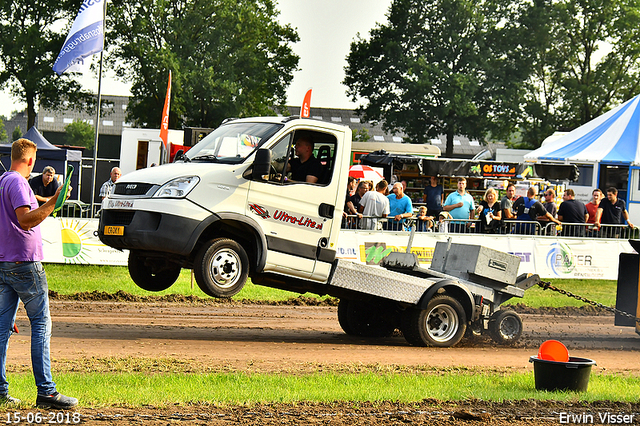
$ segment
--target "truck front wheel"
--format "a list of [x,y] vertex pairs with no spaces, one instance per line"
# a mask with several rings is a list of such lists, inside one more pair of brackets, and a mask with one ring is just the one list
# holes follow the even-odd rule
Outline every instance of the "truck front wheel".
[[135,251],[131,251],[128,258],[128,267],[129,273],[134,283],[144,290],[157,292],[169,288],[177,279],[181,271],[181,267],[158,259],[150,259],[139,255]]
[[402,331],[405,338],[410,344],[418,346],[427,346],[448,347],[456,344],[463,338],[466,328],[466,315],[462,306],[459,301],[447,295],[436,295],[428,303],[426,309],[410,309],[406,310],[402,319]]
[[203,292],[210,296],[220,298],[229,298],[238,293],[243,287],[248,277],[249,267],[249,259],[244,249],[236,241],[225,238],[219,238],[207,242],[199,251],[194,262],[194,271],[196,282]]

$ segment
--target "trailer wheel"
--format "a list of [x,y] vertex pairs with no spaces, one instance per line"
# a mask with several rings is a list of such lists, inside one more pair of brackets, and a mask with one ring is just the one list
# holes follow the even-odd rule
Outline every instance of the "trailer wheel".
[[429,302],[425,310],[417,309],[408,309],[402,319],[402,331],[405,338],[410,344],[418,346],[428,346],[447,347],[455,345],[461,340],[465,333],[466,327],[466,314],[460,302],[453,298],[447,295],[436,295]]
[[497,343],[503,345],[507,345],[515,343],[521,336],[523,328],[522,318],[513,310],[501,310],[494,312],[489,321],[488,327],[491,338]]
[[150,260],[134,251],[130,251],[128,259],[128,268],[130,276],[136,285],[145,290],[155,292],[164,290],[170,287],[177,279],[181,271],[181,267],[176,265],[158,260]]
[[338,308],[338,319],[341,326],[345,333],[349,335],[368,337],[386,337],[391,336],[396,328],[395,323],[384,313],[389,313],[381,303],[374,301],[367,302],[356,300],[341,299]]
[[220,298],[228,298],[238,293],[243,287],[248,277],[249,265],[249,260],[245,251],[236,241],[225,238],[219,238],[210,241],[201,248],[194,261],[194,271],[196,282],[203,292],[210,296]]

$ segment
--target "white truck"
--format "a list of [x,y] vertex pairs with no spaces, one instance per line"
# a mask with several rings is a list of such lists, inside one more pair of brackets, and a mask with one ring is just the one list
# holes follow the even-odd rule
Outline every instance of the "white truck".
[[[214,297],[231,297],[240,291],[249,276],[255,284],[294,291],[339,297],[338,319],[345,333],[362,336],[388,336],[398,327],[409,343],[416,345],[450,346],[459,342],[466,331],[476,333],[488,331],[497,342],[506,343],[518,340],[523,324],[515,312],[500,310],[500,304],[511,297],[522,297],[525,290],[540,280],[536,277],[516,277],[519,258],[482,247],[438,243],[431,269],[421,268],[412,253],[393,253],[383,261],[384,268],[357,264],[336,258],[351,150],[351,132],[348,127],[320,121],[290,117],[229,119],[172,164],[139,170],[125,175],[118,181],[112,194],[103,201],[98,233],[101,240],[110,247],[130,250],[128,265],[131,277],[138,286],[149,291],[160,291],[172,286],[183,267],[193,269],[197,284],[207,294]],[[313,142],[315,155],[323,167],[317,183],[293,181],[287,171],[294,156],[294,142],[302,135]]]

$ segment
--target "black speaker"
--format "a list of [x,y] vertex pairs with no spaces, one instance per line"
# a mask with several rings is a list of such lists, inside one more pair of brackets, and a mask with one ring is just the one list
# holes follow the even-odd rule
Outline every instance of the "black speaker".
[[210,128],[184,128],[184,146],[191,147],[195,145],[199,142],[206,136],[214,130]]
[[[619,269],[617,285],[616,304],[616,308],[620,310],[631,314],[638,315],[636,312],[638,305],[638,297],[640,277],[640,254],[621,253],[619,256]],[[634,327],[635,323],[634,319],[615,313],[615,326],[629,326]]]

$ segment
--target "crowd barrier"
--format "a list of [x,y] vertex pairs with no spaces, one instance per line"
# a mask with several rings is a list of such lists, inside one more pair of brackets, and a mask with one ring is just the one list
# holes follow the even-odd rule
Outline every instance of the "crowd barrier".
[[546,224],[535,221],[504,220],[502,226],[487,232],[482,232],[479,219],[446,219],[438,221],[430,220],[423,221],[414,216],[405,219],[401,222],[396,221],[389,217],[385,218],[357,215],[348,215],[343,218],[342,229],[353,230],[407,231],[415,226],[417,232],[461,233],[510,234],[543,236],[582,237],[620,239],[628,240],[640,237],[640,231],[625,225],[612,225],[602,224],[598,230],[593,224],[577,223],[563,223],[559,225],[553,222]]

